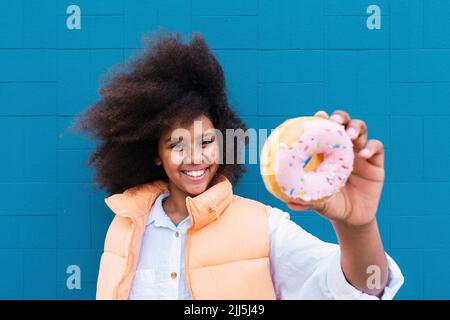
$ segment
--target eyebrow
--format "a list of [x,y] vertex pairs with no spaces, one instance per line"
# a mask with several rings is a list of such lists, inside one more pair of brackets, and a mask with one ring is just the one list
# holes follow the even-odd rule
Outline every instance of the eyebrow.
[[[169,142],[173,142],[183,140],[183,137],[180,136],[178,139],[179,140],[174,139],[173,140],[171,135],[170,137],[166,139],[165,143]],[[214,133],[209,132],[201,135],[202,138],[209,137],[213,137],[215,136]]]
[[214,133],[210,132],[203,134],[202,135],[203,138],[207,137],[211,137],[209,136],[214,137],[215,136]]
[[184,138],[180,137],[182,136],[178,137],[178,140],[174,139],[173,140],[171,135],[168,139],[166,139],[165,143],[169,142],[173,142],[182,140]]

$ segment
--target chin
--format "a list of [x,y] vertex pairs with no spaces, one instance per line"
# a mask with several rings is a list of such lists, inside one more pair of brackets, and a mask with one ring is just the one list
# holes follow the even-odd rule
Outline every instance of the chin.
[[208,184],[204,184],[200,185],[191,186],[193,185],[191,185],[185,186],[185,191],[190,195],[195,196],[200,194],[204,192],[207,188]]

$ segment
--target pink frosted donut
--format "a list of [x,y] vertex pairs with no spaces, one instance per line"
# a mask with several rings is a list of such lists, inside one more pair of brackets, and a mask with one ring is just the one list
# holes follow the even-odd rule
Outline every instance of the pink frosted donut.
[[335,194],[343,187],[352,171],[354,158],[353,145],[343,126],[335,122],[318,117],[300,117],[288,120],[275,129],[266,141],[261,154],[261,174],[265,185],[269,192],[285,202],[291,202],[300,204],[321,202]]

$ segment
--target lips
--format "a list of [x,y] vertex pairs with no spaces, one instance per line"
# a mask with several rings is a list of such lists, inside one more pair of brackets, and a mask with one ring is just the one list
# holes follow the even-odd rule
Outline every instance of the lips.
[[191,168],[183,170],[181,170],[182,174],[190,180],[191,180],[195,181],[200,180],[205,176],[209,169],[209,167],[205,166],[199,166],[197,167]]

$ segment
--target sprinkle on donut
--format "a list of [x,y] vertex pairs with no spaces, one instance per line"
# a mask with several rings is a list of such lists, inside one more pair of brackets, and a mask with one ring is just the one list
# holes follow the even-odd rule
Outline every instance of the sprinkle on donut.
[[280,140],[277,150],[273,159],[273,165],[276,184],[287,197],[305,202],[321,200],[337,193],[347,180],[353,168],[354,155],[352,142],[346,133],[343,126],[331,121],[320,118],[311,118],[298,124],[303,128],[302,133],[298,135],[299,130],[292,130],[285,126],[283,130],[291,130],[293,134],[297,134],[298,138],[288,135],[289,146],[286,141]]

